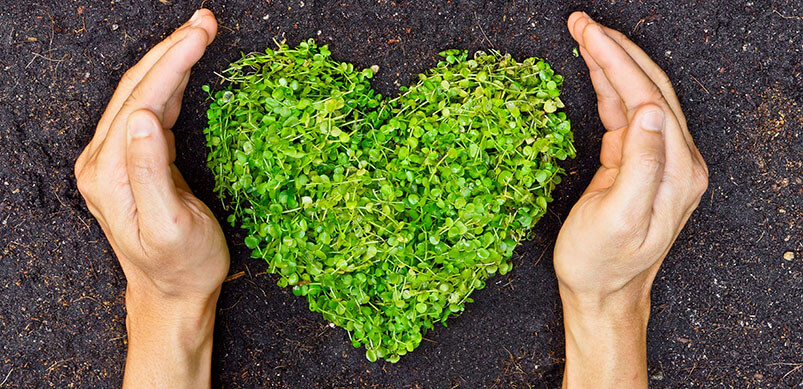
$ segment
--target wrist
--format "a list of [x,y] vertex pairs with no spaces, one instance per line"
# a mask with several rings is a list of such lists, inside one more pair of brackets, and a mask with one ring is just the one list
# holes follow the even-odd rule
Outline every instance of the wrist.
[[650,308],[650,293],[653,279],[646,274],[640,274],[633,278],[611,282],[600,282],[594,279],[574,283],[582,286],[574,285],[566,282],[559,277],[558,282],[560,295],[564,311],[572,314],[595,317],[607,320],[629,320],[642,319],[646,321]]
[[630,324],[637,322],[647,322],[650,310],[650,297],[649,290],[644,292],[636,291],[621,290],[615,293],[605,294],[588,294],[576,293],[561,285],[559,291],[565,317],[584,322],[594,322],[615,324],[620,322]]
[[211,374],[210,365],[213,343],[213,335],[217,298],[219,291],[206,298],[189,300],[156,296],[129,284],[126,295],[128,350],[123,387],[138,387],[144,380],[158,386],[171,387],[209,387]]
[[129,260],[118,254],[127,282],[125,303],[128,312],[141,312],[146,315],[160,315],[166,318],[187,318],[195,316],[205,316],[209,311],[213,311],[222,286],[222,281],[216,284],[204,281],[199,283],[193,283],[194,278],[190,275],[175,275],[176,272],[161,272],[160,279],[148,274],[137,266],[131,265]]
[[130,346],[135,346],[139,343],[149,343],[153,341],[167,343],[176,348],[188,352],[196,352],[204,348],[212,336],[216,311],[216,304],[220,289],[209,295],[197,296],[190,298],[165,296],[148,289],[129,284],[126,291],[126,308],[127,312],[126,323]]
[[637,296],[607,296],[603,298],[591,298],[587,296],[578,296],[561,290],[564,315],[566,358],[563,387],[631,388],[647,386],[646,365],[646,336],[650,307],[649,294]]
[[564,304],[564,324],[566,335],[567,358],[570,348],[580,351],[602,348],[621,349],[627,345],[632,346],[642,345],[646,346],[646,333],[649,317],[649,304],[646,308],[630,306],[626,308],[596,307],[577,308],[579,307]]

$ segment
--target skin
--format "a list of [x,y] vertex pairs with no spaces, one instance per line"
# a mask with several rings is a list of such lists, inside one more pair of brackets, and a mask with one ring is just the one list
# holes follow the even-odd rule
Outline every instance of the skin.
[[[569,17],[569,30],[578,43],[599,99],[599,115],[606,130],[600,155],[601,167],[561,228],[553,257],[563,303],[566,332],[566,361],[564,387],[646,387],[646,329],[650,306],[649,291],[659,266],[707,186],[707,168],[692,141],[679,102],[666,75],[638,47],[616,31],[598,25],[581,12]],[[127,280],[126,301],[129,346],[123,387],[210,387],[211,353],[216,301],[229,266],[229,255],[222,230],[209,209],[194,196],[174,164],[176,154],[171,126],[175,125],[191,69],[217,34],[217,22],[210,11],[202,9],[168,38],[155,47],[124,75],[97,127],[95,135],[75,163],[78,188],[114,249]]]
[[139,63],[125,73],[97,127],[96,133],[76,162],[75,173],[79,190],[85,199],[89,210],[97,219],[116,254],[127,280],[126,301],[127,317],[126,322],[129,344],[123,386],[134,388],[150,387],[197,388],[210,387],[212,340],[216,302],[229,266],[229,253],[221,228],[211,211],[194,196],[174,164],[176,153],[171,128],[176,122],[191,69],[217,34],[217,22],[209,10],[200,10],[184,25],[145,55]]
[[598,99],[599,114],[605,130],[600,156],[601,166],[584,193],[573,208],[559,233],[553,257],[563,307],[566,336],[566,361],[563,384],[567,388],[620,388],[647,387],[646,331],[650,310],[650,290],[661,263],[707,188],[708,170],[690,135],[677,98],[668,77],[643,51],[619,32],[599,25],[584,13],[573,13],[568,20],[568,27],[587,65]]

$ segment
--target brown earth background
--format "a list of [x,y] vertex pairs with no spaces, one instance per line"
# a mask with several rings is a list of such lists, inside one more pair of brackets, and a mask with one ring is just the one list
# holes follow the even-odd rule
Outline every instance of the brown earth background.
[[0,1],[0,379],[0,387],[119,387],[126,348],[123,297],[125,282],[112,251],[76,190],[72,169],[123,72],[202,5],[215,11],[221,24],[218,38],[194,71],[176,129],[178,165],[199,197],[223,220],[226,215],[212,190],[213,178],[205,166],[205,100],[200,88],[243,52],[260,51],[284,38],[292,45],[310,36],[329,44],[334,57],[363,67],[380,65],[374,88],[389,96],[437,61],[437,52],[446,48],[483,49],[494,47],[522,59],[531,55],[546,58],[565,79],[562,96],[574,127],[578,157],[564,164],[568,172],[548,215],[535,228],[536,238],[518,248],[513,272],[492,279],[463,315],[430,332],[420,348],[397,364],[368,363],[362,350],[351,347],[346,334],[307,310],[305,301],[277,287],[264,262],[248,258],[239,229],[225,227],[232,253],[231,281],[226,282],[219,302],[213,368],[217,387],[558,387],[563,365],[563,329],[551,254],[560,223],[595,171],[602,132],[588,75],[564,26],[572,10],[585,10],[597,20],[621,30],[639,44],[667,71],[677,90],[694,137],[711,170],[710,187],[661,269],[654,287],[648,351],[650,382],[656,388],[703,387],[770,388],[803,386],[803,207],[801,34],[803,5],[796,0],[712,1],[386,1],[258,0],[246,1]]

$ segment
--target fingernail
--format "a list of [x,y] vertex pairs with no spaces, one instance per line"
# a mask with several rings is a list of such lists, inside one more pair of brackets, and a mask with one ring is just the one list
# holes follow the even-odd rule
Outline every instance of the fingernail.
[[665,116],[662,110],[658,109],[656,110],[652,110],[644,113],[640,120],[640,123],[643,130],[654,132],[663,132],[665,125]]
[[199,26],[202,20],[200,16],[200,10],[196,10],[195,12],[190,19],[190,25],[194,27],[195,27]]
[[151,135],[154,130],[152,121],[142,115],[135,115],[129,119],[128,128],[128,134],[131,139],[142,139],[147,137]]
[[583,12],[583,15],[588,18],[588,20],[592,23],[596,23],[596,21],[585,12]]

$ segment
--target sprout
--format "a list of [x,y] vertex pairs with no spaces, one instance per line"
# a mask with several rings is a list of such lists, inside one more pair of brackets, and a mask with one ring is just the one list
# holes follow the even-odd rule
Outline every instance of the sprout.
[[324,319],[348,330],[354,347],[365,346],[367,359],[395,362],[419,345],[427,328],[463,312],[473,290],[484,288],[488,276],[510,272],[512,251],[544,213],[563,171],[557,162],[575,154],[570,126],[559,97],[562,80],[543,60],[529,58],[520,63],[496,52],[478,52],[469,58],[467,51],[448,50],[440,54],[444,58],[393,100],[374,92],[369,81],[377,69],[355,69],[353,65],[332,60],[328,48],[309,39],[294,49],[284,45],[242,58],[225,71],[222,91],[202,87],[211,99],[206,130],[208,165],[217,179],[215,189],[232,215],[227,220],[247,231],[244,242],[253,257],[265,259],[268,272],[280,275],[278,284],[307,299],[310,310],[321,313]]

